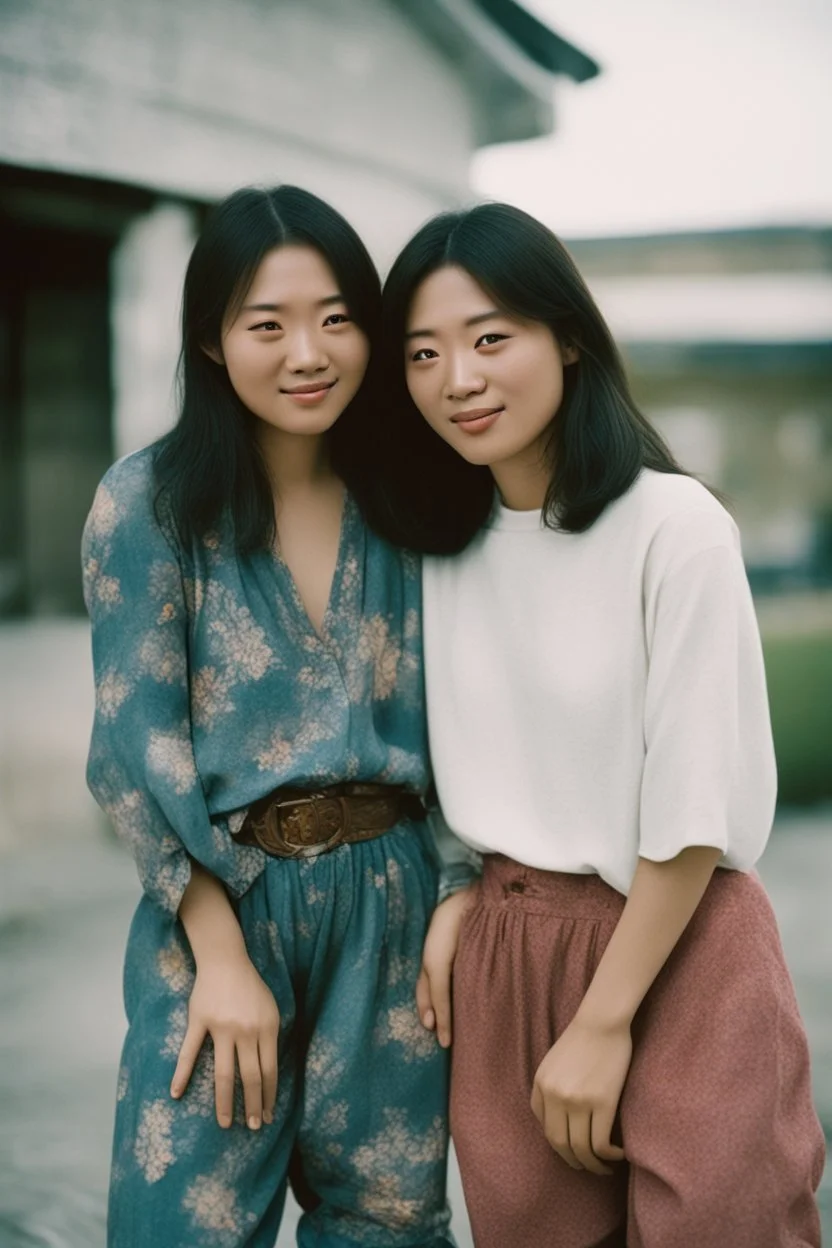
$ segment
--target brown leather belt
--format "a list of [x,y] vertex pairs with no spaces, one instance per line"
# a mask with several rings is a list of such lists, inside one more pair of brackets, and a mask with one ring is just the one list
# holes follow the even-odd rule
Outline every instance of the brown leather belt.
[[425,809],[418,796],[401,788],[380,784],[344,783],[312,791],[283,787],[252,804],[236,839],[239,843],[257,846],[270,855],[286,858],[302,858],[313,857],[347,843],[361,842],[380,836],[405,818],[420,820],[425,817]]

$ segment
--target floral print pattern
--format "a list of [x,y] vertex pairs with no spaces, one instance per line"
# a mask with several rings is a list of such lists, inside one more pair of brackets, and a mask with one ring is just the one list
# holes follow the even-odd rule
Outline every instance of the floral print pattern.
[[278,1045],[279,1091],[274,1124],[248,1131],[239,1079],[235,1091],[235,1123],[225,1132],[215,1123],[214,1048],[206,1041],[185,1095],[175,1102],[167,1092],[186,1029],[195,966],[180,924],[145,898],[131,928],[125,979],[129,1027],[120,1074],[109,1217],[109,1248],[181,1248],[273,1248],[279,1217],[279,1196],[293,1148],[297,1148],[307,1183],[321,1203],[302,1220],[299,1242],[375,1248],[450,1248],[445,1197],[447,1054],[419,1023],[413,1002],[424,933],[436,892],[437,866],[426,829],[403,826],[374,841],[342,847],[313,861],[272,861],[238,903],[238,915],[251,959],[277,1000],[282,1020]]
[[[159,905],[175,914],[194,858],[223,880],[235,897],[241,895],[264,868],[263,854],[235,845],[228,831],[228,818],[244,814],[248,803],[282,785],[319,785],[349,779],[396,783],[422,793],[428,780],[421,654],[419,564],[413,557],[393,550],[367,529],[352,499],[346,501],[339,554],[323,636],[314,633],[287,568],[270,550],[239,556],[226,522],[185,550],[163,508],[156,504],[150,449],[115,463],[99,487],[85,527],[82,551],[85,597],[92,624],[97,709],[87,771],[91,789],[133,851],[145,891]],[[135,794],[141,794],[141,818],[136,817]]]
[[[149,450],[114,464],[95,496],[83,538],[84,589],[92,627],[97,706],[88,766],[89,786],[135,857],[144,891],[129,936],[124,982],[128,1027],[119,1078],[108,1231],[109,1248],[273,1248],[291,1150],[298,1147],[307,1179],[322,1201],[300,1228],[317,1244],[447,1248],[445,1189],[447,1055],[418,1023],[412,1000],[426,926],[436,897],[437,862],[426,827],[408,823],[371,842],[343,847],[312,861],[277,861],[233,840],[250,803],[281,785],[316,786],[351,779],[394,783],[424,793],[428,779],[421,646],[419,561],[393,550],[370,532],[348,497],[330,602],[320,635],[312,628],[286,565],[269,550],[240,557],[226,522],[185,550],[154,493]],[[235,1123],[225,1132],[216,1124],[213,1045],[205,1041],[185,1096],[173,1101],[168,1089],[186,1031],[195,965],[177,913],[194,858],[224,883],[234,899],[248,952],[280,1006],[279,1089],[274,1123],[255,1132],[246,1129],[241,1085],[235,1089]]]

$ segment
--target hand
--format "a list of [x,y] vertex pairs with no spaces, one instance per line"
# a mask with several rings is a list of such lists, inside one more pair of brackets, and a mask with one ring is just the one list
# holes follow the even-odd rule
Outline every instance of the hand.
[[562,1159],[574,1169],[586,1169],[598,1175],[609,1175],[613,1170],[603,1162],[624,1160],[624,1150],[610,1143],[610,1134],[632,1056],[632,1041],[629,1025],[598,1026],[586,1023],[576,1017],[541,1062],[535,1076],[530,1107],[543,1127],[547,1140]]
[[422,965],[416,988],[417,1007],[422,1024],[428,1030],[436,1030],[440,1045],[447,1048],[451,1042],[451,973],[457,950],[459,932],[463,916],[474,902],[478,894],[479,885],[475,883],[458,891],[441,903],[434,912],[424,944]]
[[206,1035],[212,1036],[215,1059],[215,1103],[217,1120],[223,1128],[232,1124],[235,1075],[235,1053],[243,1085],[246,1121],[251,1129],[258,1129],[263,1121],[272,1122],[278,1082],[277,1051],[280,1016],[273,995],[245,953],[211,961],[198,965],[195,983],[189,1002],[188,1025],[171,1086],[171,1095],[177,1098],[184,1094]]

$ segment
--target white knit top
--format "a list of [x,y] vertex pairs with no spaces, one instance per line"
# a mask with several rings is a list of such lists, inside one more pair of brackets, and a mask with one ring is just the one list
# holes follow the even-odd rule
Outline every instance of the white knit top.
[[723,850],[722,866],[748,870],[765,847],[774,812],[776,776],[761,647],[736,526],[724,508],[697,481],[644,469],[634,485],[583,534],[558,533],[542,526],[540,512],[516,512],[497,505],[490,525],[461,556],[424,561],[425,653],[431,751],[440,801],[450,829],[473,849],[505,854],[528,866],[573,873],[596,873],[622,894],[629,890],[638,857],[666,861],[688,846],[712,846]]

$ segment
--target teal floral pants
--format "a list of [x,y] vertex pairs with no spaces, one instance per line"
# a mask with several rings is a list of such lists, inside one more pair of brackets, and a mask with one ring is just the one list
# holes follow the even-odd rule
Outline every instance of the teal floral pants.
[[302,1248],[442,1248],[452,1245],[445,1191],[447,1140],[447,1055],[419,1022],[413,998],[423,939],[436,896],[437,867],[424,831],[407,823],[372,841],[343,847],[312,860],[269,860],[265,871],[236,905],[251,959],[274,994],[281,1014],[278,1099],[273,1123],[253,1132],[245,1126],[240,1085],[233,1127],[223,1131],[214,1118],[213,1047],[206,1042],[186,1096],[174,1102],[169,1087],[185,1028],[195,968],[182,927],[146,898],[141,901],[130,929],[125,970],[125,1002],[129,1025],[120,1071],[108,1224],[108,1248],[273,1248],[284,1204],[290,1155],[301,1162],[305,1183],[319,1203],[301,1219],[297,1239]]

